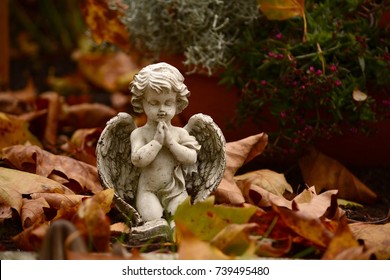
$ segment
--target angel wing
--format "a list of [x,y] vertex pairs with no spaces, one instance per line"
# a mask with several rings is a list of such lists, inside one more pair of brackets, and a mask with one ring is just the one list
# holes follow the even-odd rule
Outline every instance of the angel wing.
[[197,173],[191,173],[192,178],[189,179],[187,185],[188,191],[192,198],[194,203],[201,201],[208,197],[218,186],[222,179],[226,166],[226,141],[219,127],[214,122],[210,116],[202,114],[196,114],[189,119],[188,124],[184,127],[189,133],[191,135],[195,137],[201,146],[201,148],[198,154],[197,167]]
[[97,163],[98,174],[102,184],[106,188],[111,188],[115,189],[115,194],[114,201],[119,211],[130,219],[135,226],[143,222],[139,214],[132,205],[134,205],[136,190],[139,174],[138,168],[133,165],[131,161],[131,151],[130,134],[136,127],[134,120],[129,114],[122,112],[108,121],[105,128],[102,132],[98,141],[96,149]]

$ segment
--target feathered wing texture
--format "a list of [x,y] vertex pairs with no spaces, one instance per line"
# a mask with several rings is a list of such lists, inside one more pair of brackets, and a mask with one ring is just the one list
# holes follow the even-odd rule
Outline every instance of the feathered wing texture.
[[130,218],[135,225],[140,224],[142,220],[138,212],[133,207],[137,184],[138,183],[139,171],[131,162],[131,149],[130,134],[136,127],[134,120],[129,114],[121,112],[116,116],[109,120],[98,141],[96,149],[98,174],[102,184],[106,188],[111,188],[115,189],[115,196],[114,201],[119,210]]
[[218,186],[222,179],[226,166],[226,141],[221,130],[214,122],[210,116],[202,114],[196,114],[189,119],[188,124],[184,127],[189,133],[191,135],[195,137],[201,146],[201,148],[198,154],[197,165],[197,173],[192,173],[192,178],[189,179],[189,192],[191,195],[194,203],[206,199]]

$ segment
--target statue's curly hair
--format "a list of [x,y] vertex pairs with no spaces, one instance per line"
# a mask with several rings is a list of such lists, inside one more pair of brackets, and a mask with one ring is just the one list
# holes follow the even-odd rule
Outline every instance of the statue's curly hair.
[[190,93],[187,87],[184,83],[184,78],[177,68],[169,64],[162,62],[158,63],[149,65],[140,70],[134,77],[129,87],[130,90],[133,95],[131,101],[135,112],[142,113],[143,109],[142,103],[143,97],[147,89],[149,89],[159,94],[166,92],[174,92],[178,95],[176,100],[177,106],[176,114],[182,112],[188,105],[188,98]]

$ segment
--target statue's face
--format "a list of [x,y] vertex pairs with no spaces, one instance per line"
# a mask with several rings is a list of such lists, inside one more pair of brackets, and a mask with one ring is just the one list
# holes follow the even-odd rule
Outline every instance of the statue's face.
[[147,116],[148,120],[156,121],[157,122],[161,121],[170,122],[176,113],[176,93],[170,92],[157,93],[151,90],[146,90],[143,101],[143,107],[144,111]]

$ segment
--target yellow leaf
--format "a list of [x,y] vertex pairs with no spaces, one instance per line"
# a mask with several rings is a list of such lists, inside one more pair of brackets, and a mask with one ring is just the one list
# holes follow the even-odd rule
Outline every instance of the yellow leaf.
[[260,4],[260,9],[269,20],[285,20],[294,17],[304,17],[304,0],[258,0],[259,6]]

